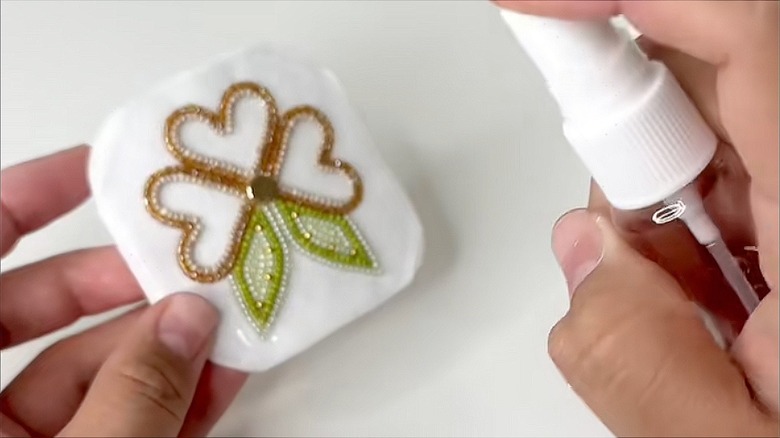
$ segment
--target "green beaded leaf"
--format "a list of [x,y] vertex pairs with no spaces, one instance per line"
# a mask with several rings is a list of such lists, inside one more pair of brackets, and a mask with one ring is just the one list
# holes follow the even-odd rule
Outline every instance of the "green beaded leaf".
[[366,270],[374,270],[378,268],[378,264],[355,226],[344,215],[321,212],[304,206],[280,200],[274,203],[284,226],[296,244],[305,252],[312,256],[341,267]]
[[245,312],[255,327],[262,333],[267,332],[271,325],[278,310],[281,306],[286,280],[286,259],[285,248],[270,218],[270,214],[263,207],[256,207],[243,235],[235,266],[231,276],[238,298]]

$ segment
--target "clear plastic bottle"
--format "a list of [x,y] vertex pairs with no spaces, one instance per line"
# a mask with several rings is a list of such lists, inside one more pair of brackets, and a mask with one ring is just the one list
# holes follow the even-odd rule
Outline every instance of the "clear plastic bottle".
[[[751,309],[744,305],[708,249],[699,243],[683,221],[673,220],[659,225],[653,218],[659,211],[664,211],[671,203],[661,202],[645,208],[636,210],[612,209],[612,221],[625,240],[646,257],[660,265],[674,277],[691,299],[709,313],[726,345],[730,344],[743,327]],[[733,256],[759,300],[770,291],[760,271],[749,200],[749,188],[750,180],[739,157],[731,146],[721,143],[710,163],[691,185],[701,196],[705,210],[720,231],[729,253]]]
[[612,220],[624,239],[645,256],[654,261],[673,275],[690,298],[697,303],[728,345],[740,331],[748,316],[769,290],[759,270],[749,197],[750,179],[734,149],[719,141],[673,76],[663,64],[648,59],[627,35],[622,34],[606,20],[579,22],[529,16],[503,10],[502,15],[520,43],[542,73],[561,110],[564,134],[612,205]]

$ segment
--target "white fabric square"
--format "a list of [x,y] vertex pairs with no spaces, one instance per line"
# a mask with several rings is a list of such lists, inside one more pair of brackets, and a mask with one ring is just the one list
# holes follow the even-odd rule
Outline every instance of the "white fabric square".
[[[423,232],[413,206],[378,153],[362,121],[351,107],[335,77],[329,72],[268,49],[259,48],[226,56],[209,65],[179,74],[151,92],[127,104],[108,119],[93,144],[89,176],[98,211],[151,303],[172,293],[189,290],[207,298],[220,309],[222,320],[212,360],[218,364],[248,371],[262,371],[279,364],[385,301],[410,283],[422,259]],[[195,239],[180,252],[181,239],[188,234]],[[209,121],[225,122],[222,135]],[[199,226],[197,236],[187,229],[197,222]],[[327,137],[332,127],[332,144],[328,147]],[[266,91],[270,100],[259,98]]]

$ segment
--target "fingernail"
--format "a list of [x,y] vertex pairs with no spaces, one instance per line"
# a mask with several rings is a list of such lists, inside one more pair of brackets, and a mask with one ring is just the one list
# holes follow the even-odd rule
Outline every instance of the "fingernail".
[[553,230],[552,249],[566,279],[570,297],[586,277],[597,267],[601,260],[603,252],[603,238],[600,229],[597,224],[597,215],[583,209],[568,213],[558,220]]
[[160,342],[176,354],[187,359],[194,359],[216,327],[219,317],[215,308],[207,301],[198,295],[187,293],[173,295],[169,299],[158,323],[157,331]]

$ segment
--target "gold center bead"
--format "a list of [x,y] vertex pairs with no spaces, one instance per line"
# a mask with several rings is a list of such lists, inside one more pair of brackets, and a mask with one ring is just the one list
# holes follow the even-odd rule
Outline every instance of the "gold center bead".
[[247,188],[246,191],[248,198],[257,203],[260,203],[271,200],[277,197],[279,193],[278,183],[271,177],[261,175],[254,178],[251,183]]

